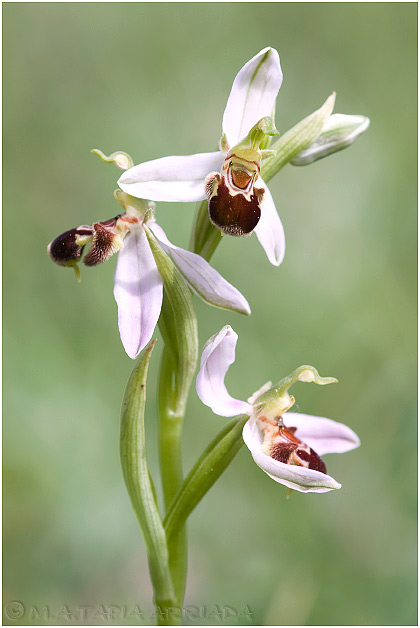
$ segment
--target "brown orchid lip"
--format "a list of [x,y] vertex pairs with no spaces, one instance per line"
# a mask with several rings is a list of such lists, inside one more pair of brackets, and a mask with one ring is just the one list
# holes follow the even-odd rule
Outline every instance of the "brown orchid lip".
[[225,182],[224,177],[222,177],[217,187],[217,193],[209,199],[209,211],[210,219],[222,232],[235,236],[242,236],[250,234],[255,228],[260,220],[261,212],[259,205],[261,199],[254,190],[249,199],[244,194],[240,193],[232,195]]
[[253,177],[249,173],[244,170],[240,169],[231,168],[230,173],[232,182],[234,186],[240,189],[246,189],[248,185],[251,181]]
[[[320,456],[310,447],[295,435],[297,427],[286,427],[283,423],[281,416],[278,421],[278,432],[271,436],[272,442],[269,454],[273,459],[286,464],[299,466],[318,471],[327,475],[326,465]],[[259,420],[268,424],[272,430],[273,427],[272,422],[262,416]]]
[[[114,251],[113,246],[115,235],[112,229],[117,219],[106,221],[106,223],[95,223],[93,226],[93,239],[91,247],[89,251],[86,255],[83,261],[86,266],[95,266],[104,262],[107,261]],[[103,226],[108,223],[109,226]]]
[[83,252],[84,246],[80,246],[77,242],[78,237],[90,237],[93,231],[92,226],[83,226],[71,229],[61,234],[50,243],[48,247],[48,253],[52,261],[53,261],[59,265],[65,266],[73,262],[77,262],[81,257]]

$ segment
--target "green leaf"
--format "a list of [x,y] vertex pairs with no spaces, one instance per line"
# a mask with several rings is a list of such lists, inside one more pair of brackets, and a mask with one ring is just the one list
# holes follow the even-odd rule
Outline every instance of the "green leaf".
[[154,339],[142,353],[132,373],[127,385],[122,406],[120,437],[120,452],[121,462],[124,478],[129,496],[144,536],[149,562],[151,577],[157,603],[166,605],[174,599],[174,592],[169,567],[169,561],[166,537],[156,502],[146,457],[146,446],[144,420],[147,372],[151,353],[156,342]]

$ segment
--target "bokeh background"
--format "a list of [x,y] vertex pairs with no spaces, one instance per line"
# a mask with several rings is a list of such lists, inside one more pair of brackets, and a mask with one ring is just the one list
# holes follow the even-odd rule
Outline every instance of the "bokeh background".
[[[271,481],[254,463],[245,447],[189,520],[190,564],[187,603],[201,608],[198,623],[289,625],[416,624],[416,541],[416,76],[417,7],[415,3],[86,3],[4,3],[3,8],[4,52],[4,519],[4,623],[136,624],[136,615],[127,616],[137,604],[148,624],[151,594],[143,542],[123,484],[119,462],[119,413],[124,386],[133,366],[119,340],[112,288],[115,259],[96,269],[82,268],[82,283],[77,285],[72,271],[52,265],[45,252],[49,241],[70,227],[112,217],[118,210],[112,195],[120,171],[89,153],[91,148],[127,151],[139,162],[167,155],[215,150],[221,131],[221,118],[234,75],[247,60],[268,44],[278,49],[285,74],[275,116],[281,133],[318,107],[334,89],[337,93],[336,111],[370,116],[371,129],[349,149],[305,168],[285,167],[270,184],[288,241],[285,261],[278,269],[269,264],[256,238],[224,240],[213,258],[213,265],[248,297],[253,313],[250,318],[215,310],[197,301],[200,345],[227,322],[239,333],[237,360],[226,381],[233,395],[243,399],[268,380],[278,380],[304,362],[316,366],[321,374],[338,376],[339,385],[322,388],[300,384],[293,389],[299,411],[331,417],[349,424],[361,436],[362,448],[346,455],[326,457],[329,472],[344,485],[340,491],[319,495],[294,494],[286,501],[285,488]],[[193,390],[185,424],[186,470],[225,421],[200,404]],[[160,203],[157,217],[173,241],[187,247],[194,205]],[[155,385],[159,356],[156,349],[150,371],[147,417],[150,465],[157,474]],[[214,606],[251,610],[252,618],[211,615]],[[112,619],[100,614],[112,604],[118,607]],[[26,607],[21,618],[14,605],[17,600]],[[33,611],[48,607],[49,620]]]

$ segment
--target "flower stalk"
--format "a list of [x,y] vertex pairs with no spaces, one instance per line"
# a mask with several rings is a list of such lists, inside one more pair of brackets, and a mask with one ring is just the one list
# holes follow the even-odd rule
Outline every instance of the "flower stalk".
[[243,444],[242,431],[249,416],[242,416],[235,419],[225,426],[208,446],[196,462],[172,502],[164,521],[164,526],[169,544],[172,536],[178,533],[193,510],[233,460]]

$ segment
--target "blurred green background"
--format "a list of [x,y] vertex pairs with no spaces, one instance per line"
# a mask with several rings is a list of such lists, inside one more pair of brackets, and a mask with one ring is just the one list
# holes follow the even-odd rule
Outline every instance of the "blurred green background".
[[[349,454],[327,457],[328,471],[344,485],[340,491],[319,495],[295,494],[286,502],[285,488],[271,481],[253,462],[246,447],[189,519],[190,559],[187,604],[202,607],[197,624],[336,625],[416,624],[416,217],[417,7],[415,3],[206,3],[202,4],[96,3],[4,3],[3,8],[4,52],[4,604],[18,600],[26,607],[23,617],[13,619],[16,607],[6,608],[5,624],[72,623],[136,624],[136,616],[126,617],[137,603],[149,623],[151,592],[143,543],[123,484],[119,462],[119,410],[125,384],[133,366],[119,340],[112,288],[115,259],[96,269],[82,268],[82,283],[77,285],[72,271],[54,266],[45,254],[48,241],[71,227],[108,218],[118,213],[112,193],[120,172],[88,152],[95,146],[106,152],[123,149],[139,162],[167,155],[215,150],[221,131],[221,118],[234,76],[246,61],[268,44],[278,49],[285,78],[277,102],[276,123],[281,133],[318,107],[334,89],[337,93],[336,112],[369,115],[371,129],[349,149],[305,168],[286,167],[270,184],[286,232],[287,254],[280,268],[271,267],[255,236],[245,239],[225,238],[212,260],[215,267],[247,296],[254,314],[250,318],[215,310],[197,301],[200,345],[227,322],[239,333],[237,360],[226,381],[231,394],[244,399],[269,379],[278,380],[304,362],[316,366],[321,374],[338,376],[339,385],[322,388],[299,384],[293,390],[300,411],[343,420],[360,435],[363,447]],[[185,456],[187,469],[225,421],[200,404],[193,389],[185,425]],[[194,204],[158,204],[157,217],[172,241],[187,247]],[[147,420],[150,466],[157,471],[155,385],[160,355],[156,349],[150,371]],[[251,609],[252,619],[211,616],[213,606]],[[113,604],[121,608],[109,621],[96,608]],[[47,607],[54,619],[37,618],[34,608]],[[83,621],[81,605],[90,606]]]

